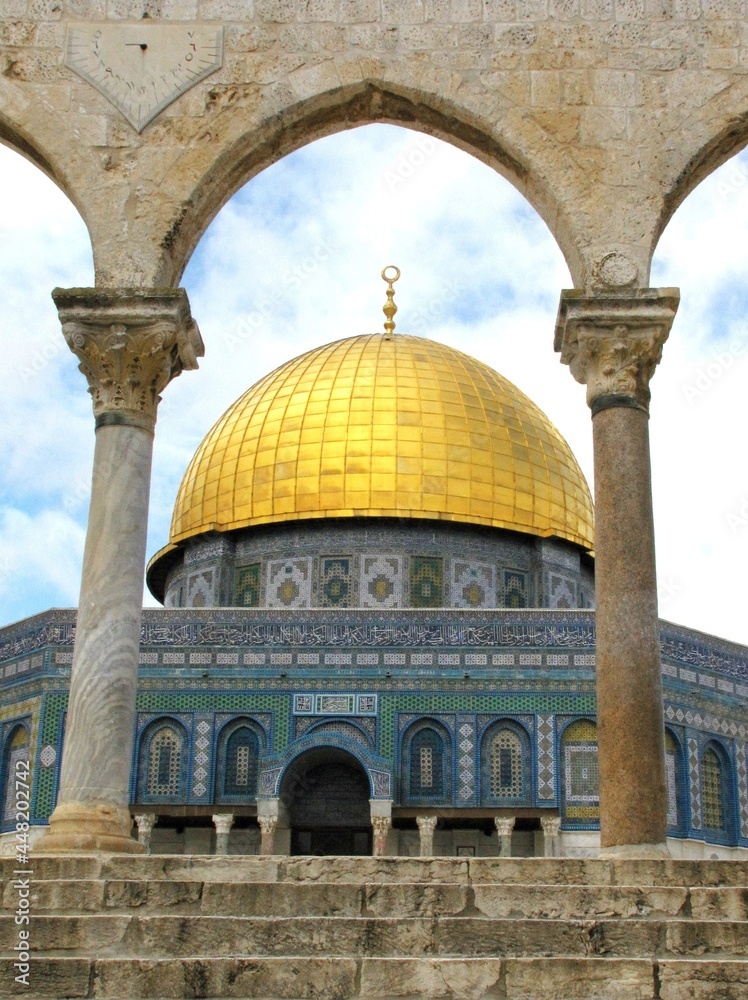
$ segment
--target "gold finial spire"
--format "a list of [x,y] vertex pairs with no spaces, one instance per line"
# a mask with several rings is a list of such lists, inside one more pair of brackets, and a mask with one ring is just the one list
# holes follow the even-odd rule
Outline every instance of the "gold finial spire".
[[[400,272],[399,268],[393,265],[389,265],[382,270],[381,275],[383,279],[387,282],[389,286],[386,292],[387,300],[383,307],[383,311],[386,317],[384,325],[385,335],[385,339],[391,339],[395,328],[394,316],[397,311],[397,307],[394,302],[394,290],[393,285],[400,277]],[[386,272],[394,272],[394,277],[388,277]]]

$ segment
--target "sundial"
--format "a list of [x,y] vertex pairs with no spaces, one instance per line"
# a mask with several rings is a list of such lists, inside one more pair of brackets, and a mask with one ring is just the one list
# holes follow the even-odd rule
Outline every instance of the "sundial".
[[223,60],[223,28],[192,23],[152,24],[141,21],[137,23],[79,23],[70,25],[67,33],[66,65],[95,88],[140,132],[165,108],[194,85],[220,68]]

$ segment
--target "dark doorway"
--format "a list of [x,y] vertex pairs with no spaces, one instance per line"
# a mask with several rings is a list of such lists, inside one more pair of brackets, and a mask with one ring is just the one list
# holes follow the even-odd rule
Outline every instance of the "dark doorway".
[[297,758],[286,774],[281,792],[288,802],[292,833],[291,842],[291,853],[295,855],[371,855],[372,841],[369,799],[370,795],[369,780],[361,765],[353,756],[340,749],[327,747],[311,750]]

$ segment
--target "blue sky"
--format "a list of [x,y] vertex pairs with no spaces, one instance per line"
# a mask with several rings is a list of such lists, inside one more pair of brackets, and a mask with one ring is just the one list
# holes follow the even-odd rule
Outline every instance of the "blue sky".
[[[551,349],[559,291],[571,283],[562,255],[539,217],[509,183],[468,155],[436,140],[393,126],[368,126],[320,140],[277,163],[245,186],[218,215],[194,253],[183,280],[207,347],[199,372],[186,373],[165,389],[156,435],[148,553],[165,544],[178,483],[194,450],[217,417],[255,380],[296,354],[335,339],[381,328],[384,287],[378,273],[389,262],[399,265],[397,329],[449,343],[485,361],[510,378],[545,410],[567,439],[592,482],[590,419],[583,392]],[[704,182],[677,213],[658,248],[651,284],[681,286],[682,305],[652,387],[652,451],[661,617],[748,643],[743,566],[748,564],[748,479],[742,438],[748,400],[748,307],[745,250],[748,234],[748,155],[740,155]],[[77,601],[93,449],[93,421],[84,381],[61,335],[50,293],[53,286],[91,285],[93,278],[87,231],[73,207],[51,183],[18,155],[0,146],[0,306],[5,351],[0,383],[2,466],[0,477],[0,623]]]

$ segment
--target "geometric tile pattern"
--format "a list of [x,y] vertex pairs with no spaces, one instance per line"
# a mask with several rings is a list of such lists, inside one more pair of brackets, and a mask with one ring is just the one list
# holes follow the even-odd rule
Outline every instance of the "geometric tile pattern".
[[56,750],[54,746],[49,743],[42,748],[40,756],[40,764],[45,768],[50,767],[55,763],[57,756]]
[[555,788],[554,715],[537,715],[537,749],[538,761],[537,765],[538,779],[538,800],[553,801],[556,795]]
[[209,784],[211,742],[211,716],[195,716],[195,723],[194,759],[192,777],[192,797],[201,799],[207,795]]
[[411,606],[415,608],[430,608],[443,606],[443,559],[435,557],[412,556],[411,561],[410,583],[411,601]]
[[690,736],[688,740],[689,770],[689,776],[691,811],[691,827],[696,830],[701,830],[701,803],[700,780],[698,741],[694,738]]
[[457,723],[458,757],[458,800],[464,804],[475,797],[474,751],[475,745],[475,716],[458,716]]
[[305,608],[311,606],[312,582],[312,562],[311,557],[288,560],[273,560],[268,563],[268,580],[266,600],[267,606],[271,608]]
[[404,604],[403,568],[401,556],[396,555],[379,555],[375,556],[365,556],[362,561],[360,589],[360,603],[362,607],[375,608],[395,608]]
[[503,585],[499,600],[499,606],[509,608],[525,608],[529,605],[528,592],[528,574],[506,569],[503,573]]
[[740,833],[742,837],[748,838],[748,749],[745,744],[739,742],[736,746],[736,753],[735,758],[736,762],[737,784],[739,804],[739,819]]
[[496,599],[494,577],[494,567],[488,564],[470,563],[459,560],[454,560],[451,567],[450,606],[457,608],[487,608],[495,606]]
[[260,605],[260,579],[261,563],[257,563],[236,569],[234,604],[238,606],[251,607],[256,607]]
[[576,607],[575,584],[572,579],[556,574],[550,574],[550,591],[548,603],[549,607],[561,609],[568,609]]
[[188,577],[187,598],[189,607],[199,608],[203,607],[208,608],[213,607],[215,603],[214,594],[214,571],[212,569],[199,572]]
[[323,607],[352,607],[352,559],[345,557],[336,557],[320,559],[319,604]]

